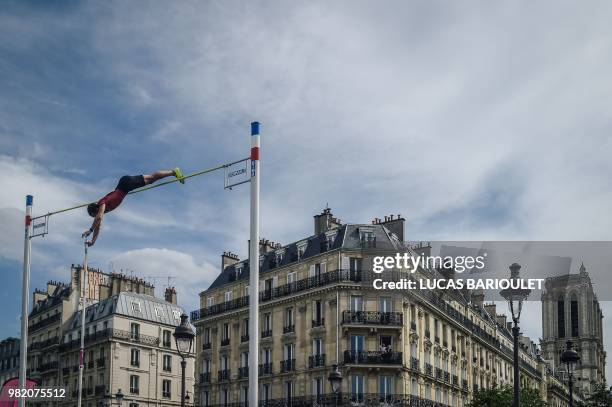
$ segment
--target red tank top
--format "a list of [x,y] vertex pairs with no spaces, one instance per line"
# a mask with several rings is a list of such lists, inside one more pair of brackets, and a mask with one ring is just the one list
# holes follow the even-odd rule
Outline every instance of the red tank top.
[[105,213],[109,212],[113,210],[119,206],[127,194],[126,192],[117,189],[105,195],[102,199],[98,200],[98,205],[105,204]]

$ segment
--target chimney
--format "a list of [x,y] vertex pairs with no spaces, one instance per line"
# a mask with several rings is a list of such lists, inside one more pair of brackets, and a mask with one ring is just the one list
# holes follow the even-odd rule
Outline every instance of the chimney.
[[280,246],[279,244],[263,238],[259,240],[259,254],[262,255],[275,250]]
[[483,291],[481,290],[476,290],[478,291],[474,291],[471,295],[471,298],[472,304],[478,307],[482,307],[484,300],[485,296]]
[[491,303],[489,304],[485,304],[484,307],[487,312],[494,318],[498,317],[497,316],[496,309],[496,305],[495,303]]
[[326,231],[339,228],[341,225],[340,219],[334,218],[330,208],[326,207],[319,215],[314,215],[314,231],[315,235],[321,234],[326,232]]
[[228,251],[223,253],[221,257],[222,264],[221,271],[225,270],[225,268],[234,264],[240,261],[239,257],[231,252]]
[[506,327],[507,323],[506,315],[502,314],[500,314],[496,316],[496,320],[499,325],[505,327]]
[[165,289],[165,293],[164,295],[165,301],[175,305],[177,304],[177,296],[176,289],[173,287],[168,287]]
[[47,284],[47,293],[49,293],[49,295],[53,295],[55,292],[55,291],[59,285],[59,283],[54,281],[48,281]]
[[383,221],[376,219],[378,222],[376,223],[382,224],[391,232],[397,236],[400,241],[404,241],[404,236],[405,220],[399,213],[396,218],[392,213],[391,215],[385,216]]
[[33,306],[36,306],[37,303],[44,300],[48,298],[48,293],[36,289],[33,294]]

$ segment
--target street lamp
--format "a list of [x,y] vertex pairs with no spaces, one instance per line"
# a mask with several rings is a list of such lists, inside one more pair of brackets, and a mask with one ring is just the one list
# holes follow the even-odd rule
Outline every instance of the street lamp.
[[182,377],[181,390],[181,407],[185,407],[185,378],[186,358],[190,356],[193,340],[195,335],[191,326],[187,320],[188,316],[185,314],[181,314],[181,323],[176,328],[173,334],[179,354],[181,358]]
[[335,396],[335,404],[337,407],[338,401],[338,394],[340,390],[343,378],[341,373],[338,368],[338,364],[333,364],[332,369],[333,369],[330,373],[328,377],[328,381],[329,381],[333,392]]
[[124,396],[120,388],[115,395],[115,396],[117,400],[118,406],[121,407]]
[[[519,325],[519,321],[522,309],[523,303],[528,297],[531,291],[528,289],[521,289],[519,283],[517,288],[512,288],[512,286],[501,291],[500,295],[508,302],[514,325],[512,329],[513,336],[514,366],[514,394],[513,407],[520,407],[520,376],[519,353],[519,336],[520,332]],[[511,280],[520,280],[519,273],[521,266],[514,262],[509,268],[511,272]]]
[[567,340],[567,349],[562,353],[560,358],[561,362],[566,364],[567,368],[568,376],[569,398],[569,406],[573,407],[573,372],[577,363],[581,359],[579,355],[576,351],[572,349],[572,342]]

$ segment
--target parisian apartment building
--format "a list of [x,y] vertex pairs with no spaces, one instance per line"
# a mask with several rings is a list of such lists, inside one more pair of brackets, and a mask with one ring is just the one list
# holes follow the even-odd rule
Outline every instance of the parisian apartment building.
[[[344,224],[327,208],[314,217],[314,233],[294,243],[283,245],[265,240],[260,241],[260,299],[259,332],[248,332],[248,303],[249,261],[240,259],[229,251],[222,254],[219,277],[200,295],[200,309],[191,313],[192,323],[197,327],[196,402],[199,406],[227,405],[246,402],[248,398],[248,345],[251,335],[259,335],[259,395],[262,403],[312,404],[335,398],[327,378],[334,364],[338,365],[343,377],[340,394],[352,403],[373,404],[403,400],[422,401],[428,405],[460,407],[466,405],[476,390],[513,383],[512,336],[506,316],[498,314],[494,304],[487,304],[482,293],[456,293],[444,296],[432,291],[381,291],[372,289],[371,255],[428,249],[427,244],[411,245],[404,242],[404,217],[391,215],[367,224]],[[538,346],[528,338],[522,336],[520,345],[521,386],[537,389],[550,406],[563,407],[568,405],[568,389],[541,356]]]
[[[67,397],[61,401],[28,403],[37,406],[51,405],[76,406],[79,369],[79,351],[81,339],[81,309],[78,302],[82,292],[87,292],[89,299],[85,314],[85,345],[83,379],[82,406],[89,407],[117,405],[114,395],[120,390],[125,395],[123,405],[131,407],[146,406],[180,406],[180,388],[181,378],[180,359],[172,334],[180,322],[180,317],[185,311],[177,305],[177,293],[173,287],[166,288],[163,299],[155,297],[153,285],[141,279],[118,273],[105,273],[101,270],[88,268],[86,279],[82,267],[72,264],[70,283],[50,281],[45,290],[36,290],[33,297],[34,305],[29,319],[28,352],[28,377],[37,381],[40,387],[62,386],[67,390]],[[193,393],[193,358],[188,358],[186,370],[186,389]]]
[[12,337],[10,337],[0,341],[0,387],[7,381],[18,377],[19,373],[20,339]]

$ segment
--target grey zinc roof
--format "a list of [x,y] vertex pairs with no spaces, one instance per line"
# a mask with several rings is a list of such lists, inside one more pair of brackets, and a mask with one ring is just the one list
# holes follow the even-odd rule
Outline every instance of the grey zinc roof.
[[[180,315],[185,311],[180,307],[150,295],[127,292],[122,292],[118,294],[87,307],[86,314],[87,323],[102,319],[112,314],[119,315],[172,326],[178,326],[180,322]],[[81,314],[79,310],[75,315],[71,325],[72,328],[80,326]]]
[[[276,250],[270,252],[264,255],[264,258],[260,268],[260,275],[265,274],[276,268],[293,263],[297,261],[297,248],[298,244],[307,240],[307,246],[301,259],[306,259],[328,251],[339,249],[361,249],[359,228],[371,230],[375,236],[377,249],[397,250],[401,244],[383,224],[345,224],[338,228],[336,236],[330,248],[325,246],[326,238],[326,234],[322,233],[305,238],[282,247],[285,251],[281,264],[275,264]],[[236,264],[226,267],[217,277],[208,289],[218,288],[236,280],[249,280],[249,260],[244,260]],[[240,274],[236,279],[236,266],[243,268]]]

